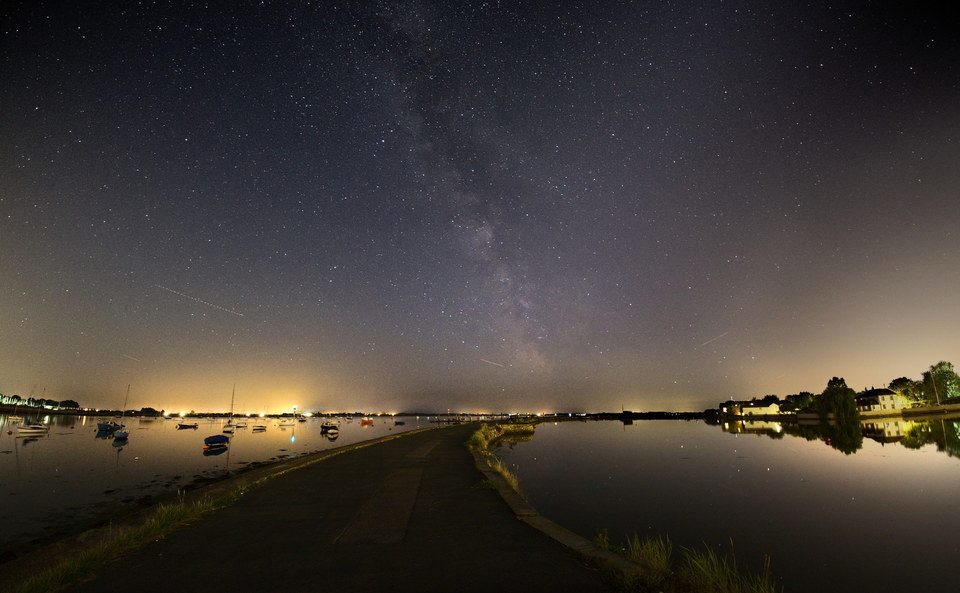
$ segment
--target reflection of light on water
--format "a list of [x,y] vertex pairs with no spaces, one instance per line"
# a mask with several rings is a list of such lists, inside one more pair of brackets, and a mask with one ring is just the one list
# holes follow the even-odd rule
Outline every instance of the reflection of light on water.
[[[803,590],[842,590],[819,581],[852,580],[848,566],[827,566],[819,559],[822,552],[791,537],[771,538],[770,533],[808,532],[828,536],[831,550],[843,549],[854,555],[881,554],[890,541],[885,538],[866,538],[855,530],[831,527],[831,521],[882,521],[886,532],[895,533],[901,553],[917,565],[927,563],[922,576],[935,591],[945,579],[939,570],[943,541],[935,542],[917,524],[948,530],[959,518],[956,505],[949,504],[960,486],[960,439],[952,440],[959,423],[946,419],[947,444],[942,446],[944,430],[936,419],[931,437],[924,431],[902,446],[890,441],[872,442],[864,431],[862,452],[847,455],[823,446],[816,438],[825,430],[820,424],[769,423],[767,436],[726,434],[730,431],[759,431],[761,423],[720,422],[724,431],[698,423],[641,423],[641,430],[622,431],[613,422],[571,423],[547,427],[531,441],[497,452],[511,468],[519,466],[518,476],[534,506],[545,503],[551,510],[551,518],[566,527],[589,532],[597,525],[611,525],[611,540],[621,541],[635,530],[668,533],[672,541],[718,546],[734,538],[740,555],[754,560],[774,553],[774,573]],[[876,579],[880,567],[863,560],[864,571],[855,578],[873,578],[879,589],[910,590],[903,581],[918,580],[918,572],[901,578],[894,567]],[[675,451],[682,443],[699,447],[686,466],[678,463]],[[603,483],[605,487],[586,490],[569,488],[570,475],[585,483]],[[716,521],[716,508],[722,508],[730,521]],[[637,514],[637,507],[662,509],[662,512]],[[760,487],[770,495],[757,498],[750,491]],[[702,492],[711,491],[710,504],[703,504]],[[657,475],[662,483],[652,488],[650,475]],[[890,501],[897,501],[895,514],[888,512]],[[866,590],[866,586],[852,584],[848,590]],[[813,563],[821,563],[822,570],[809,571]],[[925,492],[916,496],[920,483]],[[790,513],[780,511],[786,503]]]
[[291,434],[290,441],[291,443],[295,443],[296,439],[296,436],[293,434]]
[[[329,449],[418,427],[409,419],[406,426],[395,426],[374,420],[374,425],[361,430],[359,417],[343,417],[339,433],[331,436],[320,435],[320,420],[296,424],[295,437],[286,429],[274,428],[274,420],[250,422],[267,427],[264,433],[250,434],[239,429],[222,455],[206,456],[200,454],[204,437],[217,431],[221,418],[192,418],[188,409],[183,415],[199,425],[199,430],[176,430],[176,421],[134,423],[137,433],[131,433],[129,443],[113,443],[112,435],[98,438],[95,430],[98,417],[66,416],[50,417],[50,433],[39,438],[19,439],[6,433],[13,425],[0,413],[0,451],[9,450],[9,455],[0,454],[0,486],[6,489],[0,495],[15,498],[7,493],[17,488],[17,497],[31,502],[18,507],[0,504],[0,549],[4,549],[28,534],[42,534],[47,522],[55,526],[59,512],[71,504],[112,504],[124,497],[148,493],[152,495],[170,494],[187,485],[193,476],[218,477],[227,467],[226,460],[229,455],[229,471],[234,471],[238,460],[268,463],[280,448],[288,449],[290,456]],[[75,417],[75,430],[54,430],[55,426],[69,425]],[[180,413],[174,408],[170,415],[175,419]]]

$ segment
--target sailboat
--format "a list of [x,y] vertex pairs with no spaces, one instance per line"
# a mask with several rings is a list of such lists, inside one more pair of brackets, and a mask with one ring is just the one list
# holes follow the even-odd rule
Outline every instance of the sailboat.
[[42,424],[24,424],[17,427],[18,435],[31,435],[46,434],[49,430],[49,426]]
[[226,434],[233,434],[235,430],[236,426],[232,423],[234,403],[235,393],[235,382],[233,388],[231,397],[231,401],[229,417],[228,422],[223,427],[222,432]]
[[113,432],[115,442],[120,441],[126,441],[129,436],[129,432],[123,429],[122,421],[124,417],[128,401],[130,389],[130,384],[128,384],[121,414],[119,428]]

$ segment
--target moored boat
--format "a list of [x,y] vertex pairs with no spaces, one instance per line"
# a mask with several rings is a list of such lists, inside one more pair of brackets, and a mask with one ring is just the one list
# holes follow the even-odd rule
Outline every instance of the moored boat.
[[17,427],[18,434],[41,434],[49,432],[49,426],[42,424],[25,424]]
[[204,438],[204,444],[208,446],[225,445],[229,443],[229,437],[221,434],[222,435],[214,435]]
[[228,448],[226,444],[218,444],[214,445],[210,445],[204,446],[203,451],[203,456],[212,456],[219,455],[227,451]]
[[183,423],[181,422],[176,425],[176,429],[180,430],[185,429],[198,429],[199,425],[198,423],[189,423],[191,424]]
[[115,443],[120,442],[125,442],[129,436],[129,432],[122,429],[122,421],[124,417],[129,397],[131,384],[128,384],[121,414],[119,426],[113,433]]
[[230,410],[227,422],[223,427],[222,430],[223,433],[232,435],[235,430],[235,426],[233,423],[233,413],[235,397],[235,383],[234,383],[231,396]]

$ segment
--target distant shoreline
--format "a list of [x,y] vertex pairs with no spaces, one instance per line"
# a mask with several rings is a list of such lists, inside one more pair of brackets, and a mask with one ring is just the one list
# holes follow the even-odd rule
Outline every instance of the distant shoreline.
[[[545,414],[487,414],[465,413],[419,412],[403,412],[392,414],[352,411],[354,412],[313,413],[311,417],[327,418],[332,417],[462,417],[464,421],[473,421],[487,419],[507,420],[511,418],[522,418],[541,421],[578,420],[620,420],[673,419],[696,420],[705,418],[705,412],[632,411],[580,413],[568,412],[560,412]],[[0,414],[28,416],[59,415],[100,417],[121,415],[122,410],[94,409],[44,408],[22,405],[0,404]],[[146,414],[138,410],[127,410],[124,416],[129,417],[160,418],[180,419],[180,414]],[[183,418],[221,418],[230,416],[229,412],[196,412],[184,415]],[[279,418],[294,417],[294,413],[287,412],[263,415],[268,418]],[[238,418],[247,416],[244,414],[233,414]]]

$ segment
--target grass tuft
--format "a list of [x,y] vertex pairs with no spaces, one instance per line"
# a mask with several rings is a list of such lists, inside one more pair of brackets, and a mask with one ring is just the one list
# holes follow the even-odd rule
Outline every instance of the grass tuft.
[[756,574],[739,567],[732,551],[722,555],[705,546],[701,549],[682,549],[682,560],[677,568],[672,564],[673,545],[667,536],[649,537],[642,539],[637,535],[628,538],[626,547],[622,547],[612,543],[606,530],[597,531],[593,541],[601,549],[620,554],[640,569],[638,575],[621,570],[607,576],[622,591],[656,591],[702,593],[778,593],[782,590],[776,583],[771,570],[770,558],[765,558],[762,571]]
[[635,534],[628,539],[625,554],[626,558],[640,566],[641,570],[641,579],[646,586],[655,587],[669,580],[672,575],[672,558],[673,546],[668,536],[647,537],[641,540],[639,536]]
[[702,550],[684,549],[684,561],[680,576],[684,583],[695,590],[707,593],[774,593],[780,590],[772,577],[769,557],[765,558],[763,570],[757,575],[738,569],[734,552],[721,556],[712,549],[705,546]]
[[492,424],[484,423],[472,434],[467,443],[467,447],[474,453],[480,457],[495,471],[500,474],[515,491],[522,496],[517,476],[513,472],[506,463],[493,452],[498,442],[511,436],[531,436],[535,430],[535,425],[526,423],[506,424]]

